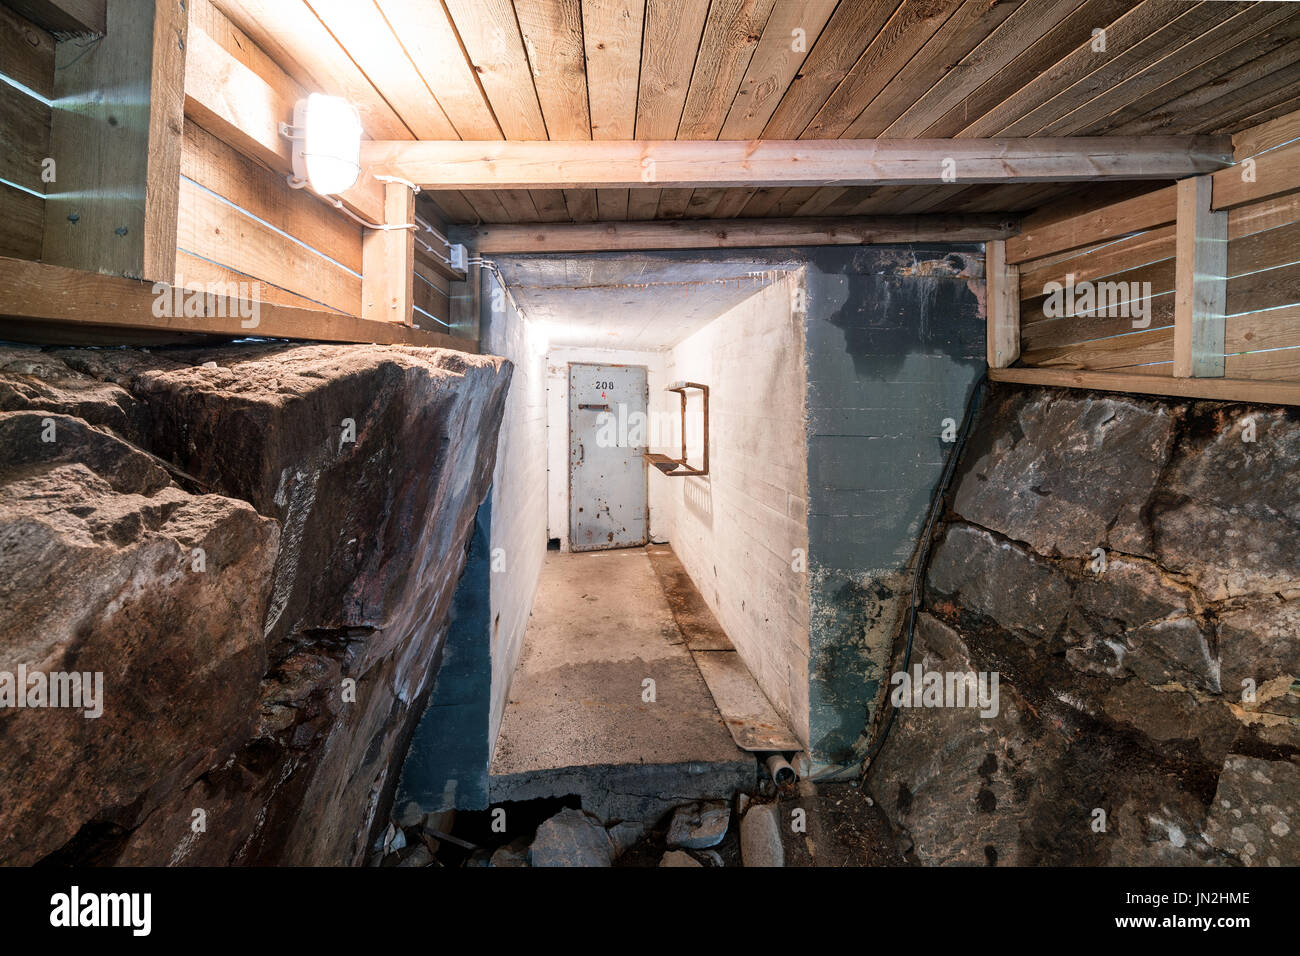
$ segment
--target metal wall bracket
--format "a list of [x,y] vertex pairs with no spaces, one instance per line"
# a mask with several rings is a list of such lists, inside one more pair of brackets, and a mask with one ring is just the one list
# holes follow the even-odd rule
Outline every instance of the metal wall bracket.
[[[678,382],[665,387],[666,391],[676,392],[680,395],[681,407],[681,456],[678,460],[662,453],[645,452],[643,456],[648,463],[655,466],[662,473],[670,477],[704,476],[709,474],[709,386],[691,382]],[[688,396],[687,392],[691,389],[699,390],[702,398],[703,432],[703,458],[702,467],[696,468],[687,463],[686,421]]]

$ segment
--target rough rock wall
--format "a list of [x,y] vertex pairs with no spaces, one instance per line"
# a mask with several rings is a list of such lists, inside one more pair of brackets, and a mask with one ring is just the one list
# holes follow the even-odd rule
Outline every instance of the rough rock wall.
[[510,365],[502,360],[441,350],[372,346],[249,345],[216,349],[104,350],[0,349],[0,670],[103,672],[103,716],[92,719],[70,709],[0,707],[0,862],[355,864],[366,852],[369,828],[394,786],[395,770],[434,672],[476,508],[489,488]]
[[994,718],[957,706],[903,708],[867,782],[915,858],[929,864],[1300,864],[1300,413],[1273,407],[1147,400],[1121,396],[1002,386],[993,389],[960,464],[945,527],[937,537],[911,663],[927,672],[999,672],[1000,709]]

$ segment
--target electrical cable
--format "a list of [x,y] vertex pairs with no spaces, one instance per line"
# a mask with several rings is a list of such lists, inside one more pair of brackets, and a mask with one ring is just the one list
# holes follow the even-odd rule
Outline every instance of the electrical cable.
[[[913,571],[912,598],[908,613],[907,637],[901,671],[906,672],[909,666],[915,637],[916,621],[924,595],[924,578],[927,571],[936,521],[949,490],[954,472],[965,446],[975,417],[983,403],[988,381],[986,370],[975,385],[967,404],[961,427],[948,457],[939,483],[931,500]],[[859,781],[864,778],[872,762],[879,753],[887,739],[899,709],[891,705],[890,713],[878,739],[862,760]]]

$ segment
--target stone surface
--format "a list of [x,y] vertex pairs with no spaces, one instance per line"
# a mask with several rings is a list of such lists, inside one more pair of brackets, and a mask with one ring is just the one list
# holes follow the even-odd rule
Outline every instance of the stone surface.
[[[1204,402],[1186,403],[1001,386],[994,388],[960,463],[946,525],[937,535],[911,661],[930,673],[998,673],[1000,705],[995,717],[958,707],[903,707],[865,780],[909,860],[926,864],[1173,865],[1300,862],[1287,817],[1300,801],[1300,693],[1300,549],[1294,545],[1298,499],[1294,470],[1300,422],[1293,412]],[[1256,442],[1241,442],[1243,419],[1256,419]],[[1105,567],[1093,563],[1095,548],[1105,551]]]
[[643,823],[631,821],[624,821],[608,827],[608,833],[615,850],[615,857],[620,856],[629,849],[645,835],[646,828]]
[[730,819],[730,809],[728,803],[720,802],[693,803],[676,809],[673,813],[667,835],[667,842],[670,847],[681,847],[695,849],[702,849],[715,846],[725,838]]
[[1043,390],[1031,393],[1002,390],[992,396],[966,447],[953,508],[968,521],[1030,546],[1036,553],[1083,557],[1099,546],[1140,554],[1150,552],[1150,532],[1143,526],[1141,509],[1152,494],[1166,462],[1174,434],[1175,415],[1165,404],[1106,395],[1084,395]]
[[784,851],[781,822],[778,806],[774,804],[752,805],[742,818],[740,826],[740,841],[742,862],[745,867],[784,867]]
[[1221,776],[1206,826],[1207,837],[1245,865],[1294,865],[1300,858],[1300,765],[1286,761],[1265,760],[1235,755],[1228,758]]
[[[1297,463],[1300,459],[1300,428],[1294,410],[1200,402],[1187,410],[1186,439],[1180,443],[1152,511],[1152,526],[1158,542],[1159,560],[1165,567],[1191,575],[1209,600],[1296,588],[1296,557],[1300,552],[1300,496],[1297,492]],[[1242,441],[1245,421],[1254,421],[1255,442]]]
[[[0,431],[7,453],[0,471],[0,587],[11,591],[0,605],[0,665],[104,671],[106,708],[98,721],[55,711],[0,712],[0,774],[32,782],[0,800],[0,858],[6,862],[229,863],[356,863],[363,858],[391,798],[391,764],[406,744],[412,711],[429,687],[475,508],[487,490],[509,366],[499,359],[407,347],[247,345],[218,348],[79,350],[0,349]],[[190,826],[196,808],[206,814],[207,830],[196,835]],[[195,548],[203,548],[203,571],[194,571]],[[52,423],[56,441],[39,440]]]
[[[933,592],[950,596],[967,608],[995,619],[1004,627],[1025,632],[1041,638],[1054,635],[1070,609],[1072,587],[1068,579],[1052,563],[996,537],[987,530],[954,522],[936,547],[929,568],[928,583]],[[1004,586],[1008,576],[1018,579],[1018,587],[1010,591]]]
[[661,867],[690,867],[701,868],[702,864],[689,854],[680,850],[669,850],[664,854],[659,865]]
[[492,854],[489,866],[501,868],[510,868],[525,867],[529,865],[528,861],[529,841],[525,836],[514,840],[496,849]]
[[540,825],[528,852],[528,863],[534,867],[610,867],[615,854],[614,846],[605,830],[598,821],[579,810],[566,808]]

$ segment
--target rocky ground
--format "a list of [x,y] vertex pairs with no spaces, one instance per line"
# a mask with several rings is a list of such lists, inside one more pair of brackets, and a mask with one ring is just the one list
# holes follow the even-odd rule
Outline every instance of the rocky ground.
[[557,799],[504,806],[504,820],[510,823],[505,832],[493,832],[491,812],[420,815],[413,805],[389,827],[372,849],[371,865],[414,867],[774,867],[908,865],[882,812],[857,784],[837,783],[819,785],[803,782],[785,794],[770,787],[755,797],[740,793],[735,800],[685,803],[650,825],[625,821],[605,828],[595,817]]
[[866,781],[910,857],[924,864],[1290,864],[1300,864],[1300,455],[1300,412],[1212,402],[1188,403],[999,386],[975,425],[929,568],[927,601],[919,622],[911,663],[927,672],[998,672],[1001,709],[988,718],[967,707],[904,708]]

